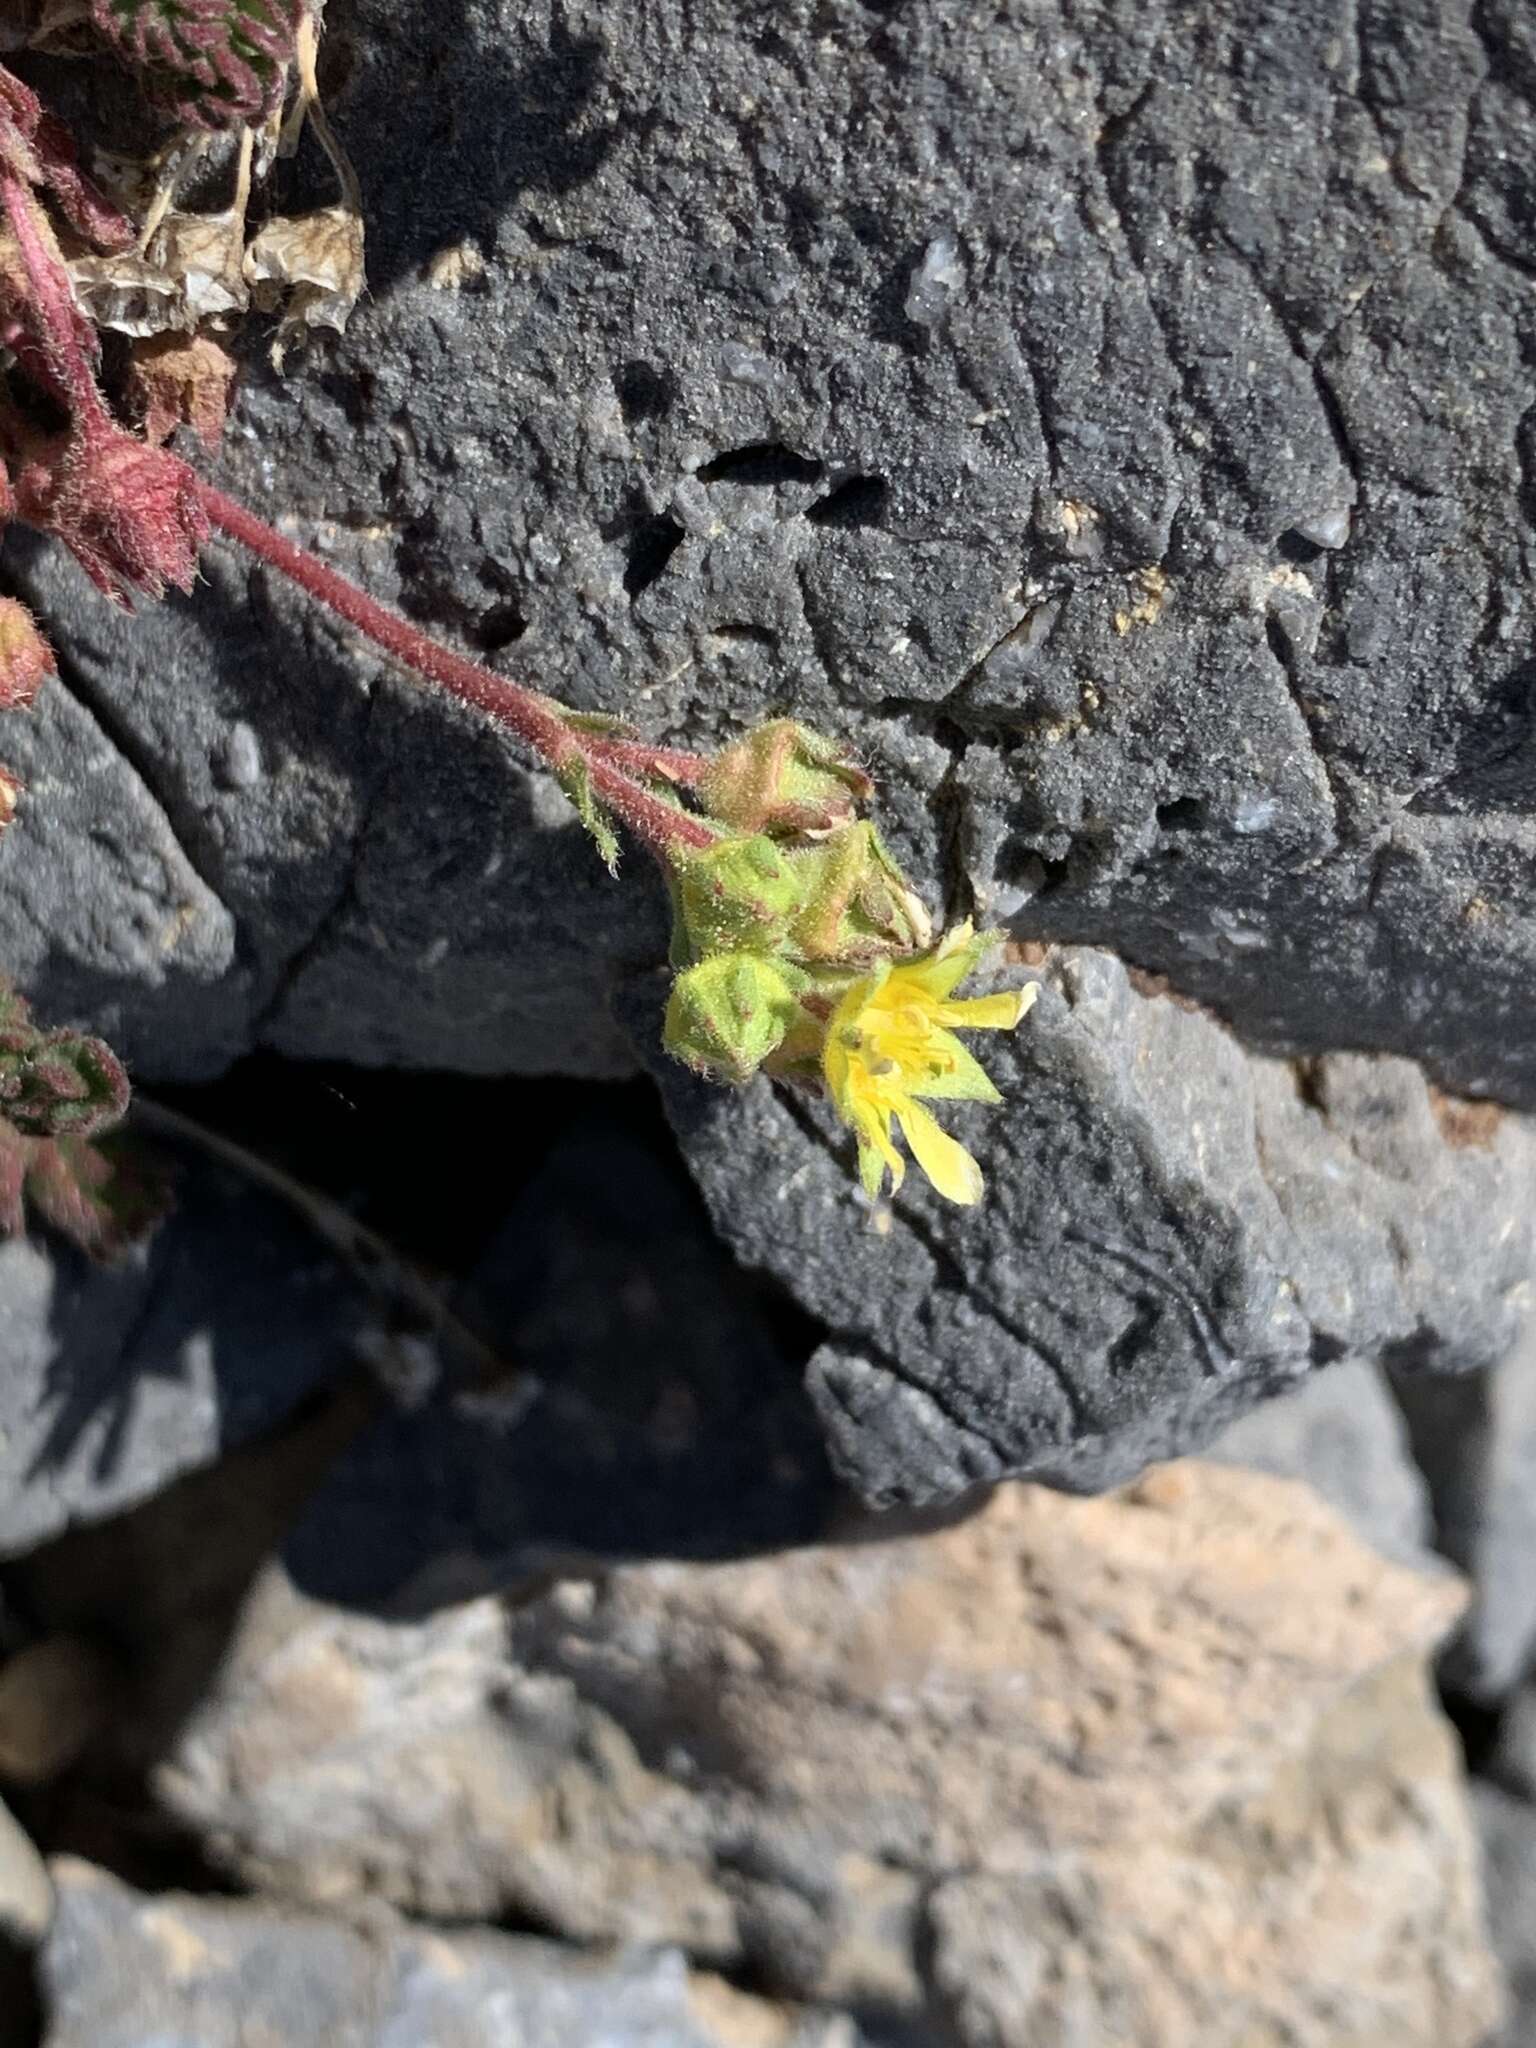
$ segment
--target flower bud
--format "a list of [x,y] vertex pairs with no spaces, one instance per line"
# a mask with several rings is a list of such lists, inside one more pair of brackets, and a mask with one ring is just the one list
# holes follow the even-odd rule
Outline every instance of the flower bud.
[[0,763],[0,834],[4,831],[14,818],[23,786],[13,774]]
[[838,744],[789,719],[778,719],[757,727],[716,757],[698,786],[701,800],[712,815],[745,835],[769,831],[800,833],[825,831],[853,817],[857,805],[872,793],[870,778],[847,758]]
[[790,975],[779,963],[746,952],[725,952],[708,957],[676,976],[667,1009],[663,1037],[667,1050],[699,1072],[722,1081],[742,1083],[779,1047],[800,1009]]
[[24,710],[33,703],[43,680],[56,671],[56,660],[52,649],[37,627],[28,609],[16,599],[0,596],[0,710]]
[[804,904],[795,921],[792,938],[796,950],[807,961],[856,964],[921,949],[932,935],[926,910],[872,825],[866,821],[848,824],[793,855],[801,880]]
[[674,958],[679,965],[701,960],[712,954],[734,951],[771,952],[786,940],[792,920],[804,905],[806,880],[796,861],[765,834],[723,839],[710,847],[678,856],[672,871],[677,927],[674,937]]
[[209,522],[192,471],[168,451],[151,448],[114,424],[87,416],[67,435],[32,449],[17,479],[16,494],[19,517],[62,540],[100,590],[125,606],[135,593],[159,599],[168,583],[189,591],[196,577],[198,550],[209,534]]
[[128,1104],[128,1081],[119,1061],[101,1040],[65,1029],[43,1031],[33,1024],[25,1001],[0,984],[0,1116],[24,1136],[91,1138],[119,1121]]

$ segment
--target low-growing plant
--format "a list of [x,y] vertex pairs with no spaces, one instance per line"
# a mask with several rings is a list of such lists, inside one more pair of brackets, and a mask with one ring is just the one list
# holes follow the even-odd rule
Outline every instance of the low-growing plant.
[[[759,1072],[823,1089],[855,1137],[862,1182],[871,1197],[905,1173],[894,1127],[941,1195],[968,1204],[982,1193],[977,1165],[925,1107],[930,1100],[998,1098],[955,1029],[1012,1029],[1027,1009],[1032,990],[957,1000],[957,985],[980,964],[990,942],[964,926],[935,942],[924,905],[862,809],[874,793],[868,775],[834,742],[788,719],[770,719],[713,755],[649,742],[620,720],[581,714],[435,641],[210,483],[165,444],[180,424],[216,445],[235,367],[225,343],[229,319],[250,304],[283,310],[274,356],[319,326],[342,327],[362,282],[362,226],[355,181],[320,109],[313,65],[317,24],[304,0],[45,0],[31,35],[52,48],[94,46],[118,57],[184,132],[165,153],[137,221],[82,173],[70,138],[23,81],[0,68],[0,334],[14,365],[0,390],[0,518],[20,520],[63,543],[108,600],[126,606],[194,585],[200,551],[217,535],[240,544],[424,681],[467,702],[515,735],[554,775],[614,872],[623,832],[647,846],[665,873],[675,911],[666,1046],[703,1075],[736,1084]],[[55,1220],[96,1244],[110,1243],[96,1153],[82,1151],[127,1100],[120,1069],[97,1040],[36,1032],[10,997],[18,1093],[7,1096],[0,1057],[0,1228],[15,1228],[23,1188]],[[247,233],[252,178],[306,119],[338,168],[339,204]],[[26,709],[54,665],[50,649],[22,605],[0,601],[0,708]],[[235,192],[227,210],[191,215],[175,206],[183,164],[220,138],[234,165]],[[142,416],[137,433],[115,414],[100,381],[99,325],[130,336],[129,392]],[[0,826],[22,800],[18,781],[0,768]],[[70,1096],[67,1078],[112,1075],[112,1087]]]

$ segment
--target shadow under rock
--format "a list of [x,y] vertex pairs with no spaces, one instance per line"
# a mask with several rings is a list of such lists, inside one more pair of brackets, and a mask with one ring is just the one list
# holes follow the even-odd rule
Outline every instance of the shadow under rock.
[[348,1371],[352,1343],[368,1307],[362,1291],[306,1229],[281,1206],[226,1172],[190,1161],[176,1183],[177,1207],[148,1243],[115,1267],[99,1266],[57,1239],[16,1240],[0,1247],[0,1558],[49,1539],[70,1520],[108,1516],[234,1446],[275,1428],[309,1397]]
[[[368,208],[370,288],[377,294],[405,275],[417,273],[446,243],[493,240],[507,204],[521,192],[567,193],[593,176],[636,117],[591,118],[603,81],[603,48],[596,37],[573,32],[555,10],[542,48],[522,21],[490,30],[475,26],[489,12],[463,0],[330,0],[319,74],[338,130],[359,173]],[[302,203],[324,203],[331,194],[318,186]]]
[[411,1612],[525,1580],[568,1560],[730,1556],[817,1540],[843,1505],[801,1376],[820,1333],[779,1296],[739,1270],[715,1238],[647,1086],[612,1090],[616,1115],[580,1115],[519,1194],[457,1302],[468,1318],[540,1382],[541,1394],[523,1414],[481,1394],[441,1391],[418,1412],[387,1415],[350,1447],[307,1508],[287,1545],[286,1564],[304,1591],[340,1603]]
[[7,1597],[39,1637],[81,1638],[100,1654],[113,1681],[111,1699],[101,1703],[102,1729],[85,1754],[58,1779],[7,1793],[31,1835],[49,1852],[82,1855],[146,1889],[222,1890],[224,1883],[195,1843],[144,1795],[145,1774],[170,1749],[219,1668],[253,1582],[320,1475],[375,1410],[377,1396],[356,1381],[312,1402],[282,1427],[120,1515],[74,1529],[0,1568]]

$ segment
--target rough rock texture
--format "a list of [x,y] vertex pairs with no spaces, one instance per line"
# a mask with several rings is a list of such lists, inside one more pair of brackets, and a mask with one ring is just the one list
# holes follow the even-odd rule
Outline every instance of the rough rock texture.
[[[899,839],[954,892],[965,874],[1033,932],[1107,942],[1227,1006],[1254,1037],[1431,1055],[1460,1083],[1536,1104],[1528,1014],[1536,984],[1528,590],[1531,306],[1522,220],[1536,53],[1518,3],[1203,0],[1197,34],[1181,14],[1039,0],[907,8],[796,0],[765,15],[718,0],[526,6],[503,0],[337,0],[328,12],[335,113],[368,195],[372,289],[344,341],[284,385],[257,371],[237,411],[228,475],[383,591],[585,703],[635,705],[658,730],[706,737],[787,702],[847,729],[886,777]],[[354,1057],[604,1071],[625,1057],[599,1006],[615,965],[650,955],[654,914],[597,875],[554,809],[455,714],[420,700],[243,565],[221,558],[194,604],[119,622],[54,558],[24,572],[63,627],[70,675],[46,705],[26,767],[52,807],[72,748],[100,764],[67,798],[81,873],[62,867],[63,812],[10,838],[0,953],[40,995],[115,1028],[146,1069],[207,1070],[253,1038]]]
[[1427,1487],[1410,1454],[1403,1417],[1379,1370],[1358,1360],[1348,1360],[1309,1376],[1295,1391],[1269,1401],[1224,1429],[1205,1454],[1213,1459],[1304,1481],[1344,1514],[1360,1534],[1387,1556],[1424,1563],[1433,1532]]
[[1472,1789],[1473,1810],[1483,1845],[1485,1890],[1490,1937],[1508,1981],[1511,2004],[1506,2026],[1491,2048],[1524,2048],[1536,2035],[1536,1809],[1527,1798],[1516,1797],[1492,1784],[1478,1783]]
[[221,1170],[189,1164],[176,1181],[177,1208],[151,1241],[111,1268],[96,1267],[53,1237],[0,1241],[0,1557],[19,1554],[79,1520],[111,1515],[261,1430],[273,1428],[311,1393],[350,1369],[352,1342],[372,1314],[365,1293],[285,1206]]
[[[282,384],[253,359],[223,460],[225,477],[387,597],[588,707],[633,709],[654,732],[706,743],[787,706],[849,735],[877,774],[889,834],[946,909],[1010,918],[1020,936],[1093,941],[1222,1006],[1250,1042],[1274,1048],[1378,1047],[1430,1062],[1456,1086],[1536,1106],[1536,788],[1528,634],[1536,313],[1520,243],[1536,51],[1517,1],[1203,0],[1195,15],[1052,0],[784,4],[336,0],[327,17],[334,110],[368,194],[372,288],[346,336]],[[253,1042],[364,1061],[601,1074],[634,1064],[609,998],[662,948],[661,906],[650,876],[610,883],[552,791],[467,716],[420,693],[262,572],[216,548],[196,599],[119,619],[54,551],[24,546],[15,574],[59,628],[65,668],[11,749],[35,794],[0,852],[0,956],[46,1010],[106,1028],[145,1075],[210,1073]],[[973,1225],[947,1216],[850,1254],[844,1214],[818,1224],[858,1300],[819,1374],[844,1457],[869,1492],[939,1493],[978,1471],[1021,1468],[1102,1483],[1149,1452],[1196,1440],[1193,1409],[1242,1405],[1336,1338],[1217,1219],[1191,1270],[1156,1298],[1117,1253],[1080,1246],[1066,1263],[1099,1260],[1076,1363]],[[956,1417],[891,1408],[881,1320],[893,1261],[981,1276],[976,1301],[941,1283],[928,1344]],[[1182,1182],[1184,1132],[1149,1131],[1135,1179],[1098,1197],[1094,1237],[1144,1259],[1142,1194]],[[1039,1208],[1040,1111],[1018,1101],[992,1120],[996,1229]],[[761,1152],[826,1171],[785,1110],[742,1109],[746,1163],[705,1165],[722,1215],[756,1201]],[[1391,1275],[1355,1273],[1349,1322],[1378,1348],[1405,1335],[1363,1304]],[[1056,1095],[1069,1129],[1101,1119],[1081,1073]]]
[[673,1123],[721,1232],[745,1262],[772,1271],[832,1332],[809,1372],[837,1464],[871,1502],[936,1499],[1012,1471],[1088,1487],[1115,1482],[1147,1460],[1206,1442],[1222,1422],[1319,1364],[1351,1354],[1446,1373],[1493,1365],[1515,1344],[1529,1311],[1536,1142],[1524,1119],[1448,1103],[1409,1062],[1342,1054],[1299,1065],[1250,1055],[1207,1014],[1151,993],[1107,954],[1063,948],[1047,961],[1043,995],[1013,1040],[986,1048],[1008,1112],[954,1118],[989,1173],[987,1201],[972,1211],[950,1211],[911,1176],[884,1230],[852,1241],[847,1142],[823,1106],[759,1084],[735,1094],[664,1076]]
[[60,1915],[41,1962],[50,2015],[43,2048],[153,2048],[175,2040],[206,2048],[254,2048],[269,2041],[290,2048],[567,2048],[600,2041],[607,2048],[854,2048],[846,2023],[797,2016],[690,1974],[676,1951],[588,1961],[546,1943],[485,1933],[450,1935],[410,1930],[382,1914],[363,1932],[266,1904],[138,1894],[88,1863],[62,1858],[55,1866]]
[[1397,1391],[1407,1419],[1414,1453],[1427,1481],[1433,1506],[1436,1545],[1472,1580],[1476,1598],[1445,1664],[1452,1686],[1475,1700],[1494,1702],[1516,1685],[1536,1655],[1536,1328],[1528,1327],[1504,1358],[1491,1367],[1462,1379],[1444,1380],[1417,1375],[1400,1377]]
[[[357,1911],[369,1899],[449,1919],[517,1913],[582,1940],[662,1940],[797,1995],[904,2018],[934,2045],[1122,2039],[1129,2044],[1475,2044],[1495,2013],[1495,1984],[1479,1930],[1473,1852],[1451,1736],[1424,1699],[1423,1659],[1460,1610],[1457,1586],[1382,1561],[1301,1487],[1227,1467],[1167,1467],[1121,1498],[1082,1501],[1031,1488],[1003,1490],[973,1519],[942,1529],[728,1565],[653,1565],[560,1582],[510,1613],[488,1599],[411,1626],[347,1617],[266,1582],[215,1690],[156,1779],[163,1803],[229,1872],[293,1898]],[[1100,1893],[1114,1908],[1097,1941],[1082,1902]]]

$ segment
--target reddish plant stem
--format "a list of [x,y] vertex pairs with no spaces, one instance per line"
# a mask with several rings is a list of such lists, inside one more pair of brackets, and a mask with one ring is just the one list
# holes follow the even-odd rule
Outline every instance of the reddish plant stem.
[[686,848],[702,850],[716,843],[718,831],[649,791],[626,770],[666,773],[667,750],[651,750],[639,744],[605,741],[573,729],[551,701],[442,646],[221,491],[200,482],[196,487],[210,522],[415,673],[484,712],[525,741],[556,771],[584,759],[591,789],[634,832],[660,853]]
[[13,232],[26,274],[31,306],[38,322],[34,336],[78,430],[107,422],[106,408],[79,333],[77,312],[70,283],[32,189],[7,149],[0,148],[0,199]]
[[587,736],[588,752],[612,762],[615,766],[645,774],[658,774],[683,787],[696,787],[702,780],[709,765],[706,757],[688,751],[655,746],[644,742],[618,739],[598,734]]

